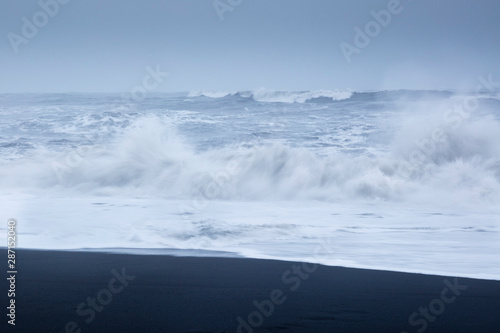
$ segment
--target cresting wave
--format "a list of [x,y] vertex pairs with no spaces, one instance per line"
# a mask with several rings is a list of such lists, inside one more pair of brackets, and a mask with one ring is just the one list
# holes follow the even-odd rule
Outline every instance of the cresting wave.
[[40,150],[33,154],[0,166],[0,179],[3,191],[38,190],[68,191],[102,195],[134,195],[181,199],[204,198],[222,200],[293,200],[298,199],[334,201],[358,199],[400,201],[410,200],[423,201],[429,200],[466,202],[497,201],[500,197],[500,149],[497,144],[500,140],[500,124],[491,118],[472,119],[457,130],[447,129],[446,141],[435,147],[428,159],[410,176],[399,172],[401,164],[407,161],[405,156],[415,148],[415,143],[423,134],[413,127],[413,133],[407,133],[408,140],[397,142],[393,153],[374,157],[349,155],[338,153],[323,158],[305,148],[296,148],[281,144],[246,144],[216,148],[198,153],[178,135],[174,127],[163,119],[152,116],[146,116],[139,119],[109,146],[86,146],[78,152],[52,152]]
[[216,250],[248,257],[300,261],[307,261],[320,243],[333,251],[319,263],[329,265],[499,279],[500,273],[495,264],[498,254],[500,185],[500,103],[489,94],[437,92],[385,91],[379,92],[354,92],[349,99],[334,101],[330,98],[298,103],[266,103],[236,94],[217,98],[187,97],[187,93],[151,96],[128,108],[116,107],[116,95],[76,94],[0,95],[2,119],[0,123],[0,188],[2,210],[23,221],[23,245],[40,249],[114,249],[131,253],[177,249]]
[[472,96],[476,96],[481,99],[499,99],[500,92],[493,92],[477,95],[473,92],[465,92],[461,93],[444,90],[443,91],[429,90],[430,91],[422,90],[418,91],[408,90],[364,91],[340,90],[321,90],[299,91],[275,91],[262,89],[251,91],[210,91],[194,90],[189,92],[187,96],[191,98],[204,97],[215,99],[232,98],[237,98],[250,99],[257,102],[278,103],[290,103],[331,102],[347,100],[371,102],[377,100],[398,100],[402,99],[406,100],[431,99],[443,99],[453,97],[462,98],[467,95]]
[[319,90],[295,92],[291,91],[274,91],[262,89],[252,91],[229,92],[223,91],[193,91],[189,92],[188,97],[200,97],[202,96],[212,98],[218,98],[235,97],[252,99],[258,102],[267,102],[272,103],[276,102],[283,103],[304,103],[312,101],[328,100],[333,101],[348,99],[353,95],[353,91],[327,90]]

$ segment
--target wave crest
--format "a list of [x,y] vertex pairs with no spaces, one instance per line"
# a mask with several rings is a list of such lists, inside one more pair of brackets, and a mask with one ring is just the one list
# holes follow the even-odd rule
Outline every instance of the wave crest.
[[354,92],[347,90],[323,90],[301,91],[276,91],[261,89],[253,91],[241,91],[237,92],[219,91],[202,91],[198,90],[189,92],[188,97],[194,98],[196,97],[223,98],[235,97],[252,99],[257,102],[280,103],[295,103],[318,102],[327,102],[343,100],[351,98]]
[[131,195],[159,196],[177,199],[232,200],[288,200],[299,199],[314,200],[371,199],[397,201],[417,196],[419,200],[439,200],[450,197],[450,193],[462,198],[497,198],[500,193],[500,152],[495,144],[500,138],[491,132],[493,126],[484,119],[475,121],[446,136],[446,143],[432,150],[432,154],[413,169],[418,174],[409,176],[400,172],[400,166],[407,162],[407,152],[415,151],[415,146],[403,144],[398,148],[405,150],[399,154],[375,157],[346,155],[338,153],[323,158],[309,150],[291,147],[283,144],[238,145],[197,152],[177,135],[174,127],[154,116],[140,119],[109,147],[89,147],[68,159],[68,155],[54,152],[40,152],[36,155],[17,160],[0,167],[1,183],[8,189],[19,188],[66,190],[104,195]]

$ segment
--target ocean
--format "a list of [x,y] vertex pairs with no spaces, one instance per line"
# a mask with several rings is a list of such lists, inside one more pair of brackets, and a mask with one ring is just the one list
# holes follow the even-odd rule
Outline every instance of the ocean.
[[195,91],[171,94],[161,93],[138,97],[116,94],[0,94],[0,208],[5,220],[0,229],[7,231],[7,218],[17,218],[18,247],[36,249],[63,249],[144,254],[148,253],[199,256],[231,256],[317,262],[321,264],[492,279],[500,279],[499,255],[500,250],[500,94],[496,91],[465,92],[449,91],[326,91],[278,92],[261,89],[253,92]]

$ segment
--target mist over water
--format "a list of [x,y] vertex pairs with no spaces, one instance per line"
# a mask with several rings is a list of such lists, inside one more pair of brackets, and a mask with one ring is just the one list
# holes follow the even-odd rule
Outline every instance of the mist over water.
[[[113,105],[112,96],[100,95],[44,95],[32,96],[33,101],[22,107],[4,108],[1,150],[5,158],[1,173],[3,190],[16,191],[32,188],[48,191],[70,190],[76,193],[134,195],[189,199],[203,191],[214,182],[219,188],[210,199],[235,200],[321,200],[330,201],[359,199],[404,201],[427,197],[431,200],[486,201],[498,199],[500,176],[500,120],[495,108],[499,104],[480,101],[477,109],[463,117],[456,111],[450,112],[457,104],[458,97],[436,92],[427,95],[396,92],[358,97],[348,92],[339,101],[326,91],[323,97],[317,92],[261,92],[255,93],[190,93],[185,96],[155,97],[133,106]],[[288,102],[263,102],[253,96],[258,94],[279,99],[288,96]]]
[[[463,102],[472,95],[434,91],[425,92],[397,91],[364,93],[345,91],[276,92],[260,90],[253,92],[195,92],[150,96],[138,103],[123,103],[115,94],[2,95],[0,151],[3,157],[0,172],[1,191],[5,205],[18,205],[18,215],[30,220],[35,231],[28,247],[51,248],[178,248],[228,251],[255,257],[308,259],[312,246],[328,235],[335,237],[347,230],[359,232],[356,237],[384,242],[387,230],[397,230],[396,225],[406,226],[410,238],[424,228],[438,228],[432,234],[445,236],[451,230],[475,232],[478,227],[489,235],[488,241],[498,240],[498,204],[500,200],[500,101],[492,94],[475,98],[474,108],[463,108]],[[437,271],[443,264],[438,260],[426,268],[397,264],[396,258],[372,264],[358,252],[339,246],[351,236],[335,240],[338,256],[323,263],[417,271]],[[95,236],[48,244],[46,218],[58,222],[59,230],[50,230],[57,237],[69,237],[88,224],[85,216],[92,216],[110,238]],[[474,273],[469,264],[457,270],[461,275]],[[68,219],[60,202],[72,208],[72,218]],[[51,208],[45,206],[45,198],[57,198]],[[391,250],[387,243],[372,252]],[[477,248],[473,254],[488,258]],[[442,249],[428,249],[437,255]],[[454,214],[464,218],[450,218]],[[255,215],[256,206],[261,215]]]

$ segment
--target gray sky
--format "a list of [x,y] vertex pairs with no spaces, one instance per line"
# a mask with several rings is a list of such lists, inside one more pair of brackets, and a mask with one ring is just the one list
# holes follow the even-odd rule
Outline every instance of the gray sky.
[[[43,14],[37,0],[5,0],[0,3],[0,92],[126,92],[141,84],[148,66],[170,73],[154,91],[225,90],[249,90],[261,88],[276,90],[343,89],[364,90],[397,89],[466,89],[475,87],[478,76],[491,74],[500,82],[500,2],[496,0],[402,0],[386,26],[370,24],[372,36],[367,46],[358,43],[357,53],[352,53],[348,64],[339,44],[343,42],[355,47],[355,27],[365,30],[368,23],[375,20],[369,11],[387,10],[390,0],[362,0],[358,1],[312,0],[218,0],[233,10],[224,12],[221,20],[211,0],[71,0],[66,4],[61,4],[53,17]],[[38,22],[38,33],[24,29],[23,16],[32,24]],[[43,3],[50,3],[57,0],[39,0]]]

